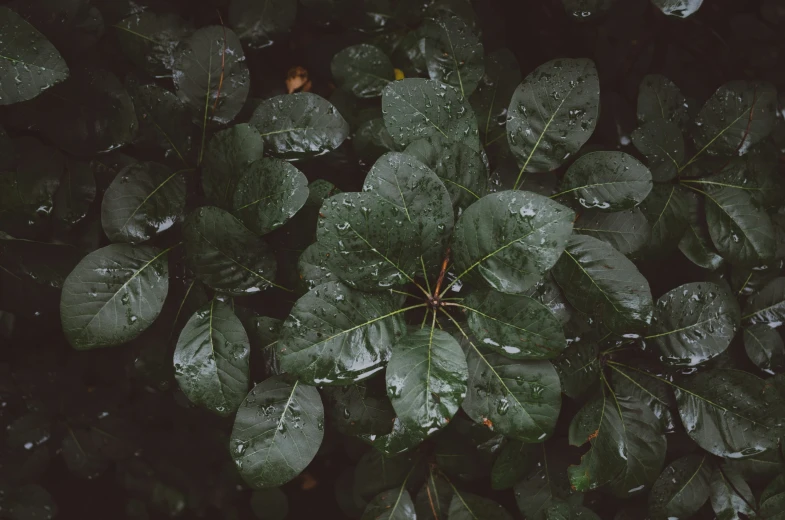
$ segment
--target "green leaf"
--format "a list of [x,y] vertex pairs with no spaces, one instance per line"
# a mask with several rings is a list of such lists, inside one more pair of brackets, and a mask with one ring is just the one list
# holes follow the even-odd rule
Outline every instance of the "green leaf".
[[360,44],[345,48],[334,56],[331,63],[332,74],[339,88],[350,91],[359,98],[372,98],[381,96],[382,90],[391,82],[395,80],[394,67],[387,56],[380,48],[367,44]]
[[361,499],[369,500],[385,490],[404,487],[419,461],[417,455],[407,454],[388,457],[375,450],[370,450],[361,457],[355,469],[354,491]]
[[663,431],[672,432],[675,426],[673,413],[671,409],[673,398],[668,385],[659,379],[654,378],[637,371],[623,369],[615,364],[610,364],[614,372],[612,378],[614,391],[618,395],[633,398],[648,406],[653,412],[662,426]]
[[781,418],[785,412],[779,403],[768,403],[764,398],[766,381],[754,375],[737,370],[717,369],[706,372],[700,372],[678,384],[673,384],[680,416],[688,435],[705,450],[717,456],[735,458],[755,455],[776,447],[782,432]]
[[639,251],[648,243],[651,237],[651,226],[642,211],[638,207],[630,210],[609,213],[604,211],[594,210],[583,212],[574,225],[574,231],[579,234],[591,236],[609,244],[624,255],[630,255]]
[[445,476],[467,482],[485,480],[489,477],[496,454],[505,440],[503,436],[494,432],[485,425],[475,423],[464,418],[460,415],[456,415],[449,425],[440,435],[435,438],[435,447],[433,456],[439,469]]
[[323,390],[329,398],[331,423],[342,433],[349,435],[383,435],[390,432],[390,426],[396,416],[382,385],[377,385],[372,381],[340,387],[328,387]]
[[686,232],[679,243],[679,249],[690,261],[702,268],[711,270],[715,270],[722,266],[725,260],[719,255],[711,241],[703,210],[697,196],[689,197],[688,226]]
[[701,6],[704,0],[652,0],[652,3],[664,13],[664,14],[681,18],[685,18],[695,13]]
[[241,43],[236,34],[230,29],[218,26],[208,26],[197,30],[181,42],[175,52],[172,69],[174,85],[179,98],[193,109],[197,115],[196,119],[203,130],[202,139],[208,122],[213,121],[219,124],[227,124],[235,118],[242,108],[248,95],[250,86],[250,75]]
[[450,421],[458,410],[466,394],[468,374],[466,358],[458,342],[449,333],[432,328],[422,329],[405,335],[392,346],[392,353],[386,371],[387,392],[393,407],[401,421],[408,430],[419,430],[429,436],[442,428]]
[[90,163],[66,159],[66,166],[58,190],[54,193],[52,215],[56,222],[60,223],[65,229],[69,229],[85,218],[96,196],[96,184],[94,175]]
[[546,520],[601,520],[594,512],[587,508],[582,506],[576,506],[565,503],[558,503],[549,507],[545,515]]
[[773,129],[776,118],[777,95],[774,86],[768,83],[756,83],[745,81],[732,81],[720,87],[704,105],[696,118],[693,139],[699,152],[690,162],[703,152],[713,155],[727,156],[732,155],[744,155],[753,146],[768,136]]
[[550,506],[564,502],[573,505],[580,505],[583,500],[583,494],[571,490],[566,469],[566,449],[560,445],[558,450],[554,447],[546,451],[546,445],[542,445],[541,452],[542,454],[533,472],[516,484],[514,488],[516,501],[519,509],[527,520],[546,520],[546,512]]
[[[382,92],[382,110],[386,127],[397,145],[404,147],[417,140],[439,134],[452,141],[462,142],[476,151],[480,151],[477,123],[467,99],[463,98],[459,90],[435,80],[428,80],[420,78],[408,78],[388,84]],[[450,110],[442,109],[449,106]]]
[[133,99],[139,126],[139,134],[135,143],[138,146],[164,150],[165,156],[181,166],[187,166],[191,158],[194,140],[198,134],[198,127],[193,124],[190,109],[175,94],[156,85],[141,85],[131,89],[130,93]]
[[666,520],[670,518],[689,518],[698,511],[709,498],[710,488],[711,462],[708,455],[689,455],[676,460],[670,464],[656,480],[649,496],[649,510],[652,520]]
[[510,149],[521,165],[520,172],[545,172],[555,170],[586,143],[594,131],[599,114],[600,92],[599,80],[595,64],[590,59],[558,59],[543,64],[526,77],[513,94],[508,110],[507,132]]
[[685,231],[688,226],[689,202],[684,188],[676,185],[655,184],[649,195],[639,207],[651,226],[651,237],[645,252],[651,252],[662,255],[676,246],[684,235]]
[[186,217],[183,227],[186,260],[196,276],[207,285],[220,292],[232,295],[239,295],[255,293],[274,285],[276,266],[275,258],[267,245],[233,216],[227,212],[216,207],[205,206],[195,210]]
[[566,347],[566,343],[561,322],[551,313],[549,309],[535,300],[526,296],[504,294],[490,289],[471,293],[464,303],[457,306],[468,312],[468,325],[474,336],[488,348],[511,359],[550,359],[559,355]]
[[481,352],[475,342],[469,341],[467,356],[469,370],[468,391],[462,407],[472,420],[487,426],[496,432],[511,438],[532,443],[542,442],[553,433],[561,406],[561,390],[558,375],[549,361],[514,361],[499,355]]
[[398,148],[394,142],[387,129],[382,118],[378,117],[366,121],[360,124],[352,139],[353,148],[362,163],[369,163],[374,162],[383,154],[390,151],[396,151]]
[[606,243],[589,236],[573,235],[569,240],[564,254],[553,268],[553,275],[569,302],[579,310],[585,313],[601,317],[605,326],[620,335],[634,333],[649,326],[653,304],[648,282],[640,273],[633,263]]
[[682,95],[678,87],[669,79],[661,75],[653,74],[644,77],[640,85],[637,102],[637,115],[639,123],[643,125],[659,120],[664,120],[669,123],[676,123],[681,129],[686,126],[690,117],[686,98]]
[[785,344],[782,337],[778,331],[772,328],[767,324],[758,324],[744,329],[744,348],[750,360],[759,368],[765,372],[772,375],[785,371]]
[[325,265],[347,284],[360,290],[377,290],[412,281],[415,274],[424,269],[434,270],[441,262],[453,223],[453,212],[447,190],[435,174],[420,162],[405,154],[391,152],[381,157],[370,170],[360,193],[343,193],[327,199],[321,209],[317,232],[318,241],[330,254]]
[[536,463],[539,452],[536,445],[524,443],[518,440],[509,440],[504,446],[495,461],[493,467],[491,475],[491,485],[494,490],[502,490],[512,488],[514,484],[520,481],[529,473]]
[[290,383],[282,376],[275,376],[260,383],[251,390],[238,410],[230,438],[230,451],[238,471],[246,483],[253,488],[276,487],[293,479],[305,469],[315,456],[324,436],[324,409],[318,392],[315,388],[299,382]]
[[405,148],[404,153],[413,156],[431,169],[443,182],[449,194],[457,214],[485,195],[487,190],[487,169],[480,154],[462,143],[449,140],[440,134],[436,134],[427,138],[415,141]]
[[471,94],[470,102],[475,114],[484,146],[489,146],[492,142],[506,137],[506,128],[507,112],[513,93],[522,79],[519,65],[513,53],[509,49],[501,48],[485,56],[485,72],[472,96]]
[[768,215],[750,195],[744,191],[725,187],[714,187],[702,192],[706,198],[706,215],[709,233],[718,252],[732,264],[744,266],[756,266],[773,260],[776,249],[776,245],[773,225]]
[[755,499],[749,486],[738,473],[726,465],[715,469],[710,478],[710,497],[712,508],[717,516],[717,520],[739,520],[741,514],[751,517],[755,516],[754,506]]
[[407,309],[400,309],[396,298],[389,294],[379,293],[363,293],[349,288],[338,282],[330,282],[313,289],[297,301],[283,326],[277,349],[281,357],[282,368],[306,381],[319,385],[327,384],[348,385],[367,378],[381,370],[388,359],[393,345],[405,330],[401,314]]
[[654,119],[634,131],[632,135],[632,141],[639,152],[646,156],[653,180],[657,182],[666,182],[676,177],[685,158],[685,148],[683,136],[680,129],[676,124],[665,119]]
[[593,152],[582,156],[570,166],[563,180],[559,196],[570,193],[580,205],[586,208],[610,211],[618,211],[630,209],[641,203],[648,195],[652,188],[652,176],[648,169],[634,157],[622,152]]
[[760,513],[762,517],[768,520],[782,520],[785,516],[784,512],[785,510],[785,475],[780,475],[771,482],[764,490],[760,498]]
[[175,50],[178,44],[189,35],[192,29],[189,25],[177,15],[169,13],[158,13],[148,10],[137,12],[113,26],[117,31],[117,37],[120,48],[123,52],[135,65],[154,77],[166,76],[171,74]]
[[695,366],[714,358],[726,350],[735,336],[740,324],[740,309],[734,297],[726,290],[717,284],[705,282],[687,283],[671,290],[658,299],[647,340],[653,340],[662,354],[660,360],[668,364],[678,366]]
[[393,423],[392,429],[390,433],[380,436],[372,435],[361,438],[372,445],[378,452],[388,457],[394,456],[416,448],[421,443],[425,440],[425,436],[418,430],[408,430],[402,421],[396,418]]
[[13,238],[0,232],[0,270],[16,279],[29,281],[44,287],[61,289],[66,278],[83,257],[81,250],[69,245],[40,242]]
[[451,15],[445,15],[426,22],[430,27],[426,29],[431,37],[425,39],[425,50],[424,54],[430,79],[439,81],[457,88],[462,99],[467,98],[474,92],[483,76],[484,70],[484,49],[480,40],[463,20],[457,16]]
[[308,180],[300,171],[289,163],[276,158],[267,158],[255,162],[245,168],[240,174],[233,200],[234,212],[250,230],[260,235],[266,234],[280,227],[292,218],[303,206],[308,198]]
[[240,39],[253,49],[268,47],[274,43],[274,37],[289,32],[295,22],[297,11],[297,3],[284,0],[267,0],[263,2],[252,0],[232,0],[229,6],[229,23],[237,32]]
[[588,390],[599,381],[599,376],[601,368],[598,356],[599,350],[596,344],[586,341],[581,341],[570,345],[553,360],[554,367],[558,373],[563,393],[574,399],[580,399],[586,395]]
[[416,515],[413,502],[409,493],[404,487],[398,488],[383,492],[376,496],[368,505],[363,513],[361,520],[416,520]]
[[415,508],[418,520],[447,520],[450,505],[454,492],[452,486],[445,478],[431,468],[425,483],[421,489],[417,494],[415,500]]
[[71,345],[79,350],[118,345],[134,339],[152,324],[160,314],[169,286],[167,257],[168,249],[162,251],[154,247],[113,244],[94,251],[83,258],[65,280],[60,301],[60,312],[64,335]]
[[142,243],[169,229],[182,216],[186,201],[186,185],[183,171],[172,172],[168,167],[154,162],[140,162],[128,166],[117,175],[105,193],[101,207],[101,223],[106,236],[114,242]]
[[458,280],[469,274],[469,281],[483,281],[492,288],[505,293],[523,293],[541,278],[555,264],[562,252],[572,229],[573,211],[544,197],[530,192],[505,191],[488,195],[473,204],[462,213],[455,226],[452,248]]
[[331,252],[321,244],[317,242],[308,246],[300,256],[298,263],[298,273],[306,288],[310,290],[321,284],[336,280],[336,276],[329,269],[326,265]]
[[[274,347],[278,341],[282,324],[282,320],[269,317],[244,314],[238,311],[243,308],[236,306],[234,310],[238,313],[244,327],[248,334],[252,351],[258,354],[251,354],[251,362],[258,360],[262,362],[263,371],[266,376],[279,375],[282,373],[276,349]],[[254,370],[252,365],[251,370]]]
[[456,490],[452,498],[448,514],[450,520],[512,520],[512,517],[506,509],[496,502],[471,493],[463,493]]
[[550,275],[545,275],[547,276],[535,284],[525,295],[530,297],[547,307],[554,316],[558,319],[560,323],[565,324],[570,321],[572,314],[572,310],[563,295],[559,287]]
[[175,377],[181,389],[191,402],[222,416],[232,415],[244,400],[247,393],[250,379],[249,368],[250,345],[248,336],[240,320],[234,313],[229,305],[213,299],[191,316],[180,334],[174,354]]
[[69,68],[58,51],[47,38],[18,14],[4,6],[0,6],[0,32],[3,36],[5,44],[0,55],[0,105],[6,105],[33,99],[52,86],[63,81],[69,77]]
[[258,131],[248,124],[238,124],[215,134],[208,144],[202,165],[202,185],[206,196],[217,205],[225,209],[231,208],[239,180],[251,164],[263,158],[263,142]]
[[742,314],[744,321],[750,324],[768,324],[769,327],[774,328],[781,326],[785,319],[785,277],[778,277],[769,283],[757,294],[750,298],[746,305]]
[[338,148],[349,135],[349,125],[333,105],[323,98],[311,93],[302,92],[286,95],[275,96],[262,102],[253,113],[249,124],[257,129],[263,138],[267,152],[282,159],[300,159],[323,154]]

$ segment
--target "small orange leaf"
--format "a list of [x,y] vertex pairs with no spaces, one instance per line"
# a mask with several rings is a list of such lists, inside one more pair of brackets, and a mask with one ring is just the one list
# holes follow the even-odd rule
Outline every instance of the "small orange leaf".
[[589,435],[588,440],[590,441],[596,438],[598,435],[599,430],[595,430],[594,432]]
[[493,427],[493,424],[491,420],[487,418],[483,418],[483,424],[490,429],[494,428]]

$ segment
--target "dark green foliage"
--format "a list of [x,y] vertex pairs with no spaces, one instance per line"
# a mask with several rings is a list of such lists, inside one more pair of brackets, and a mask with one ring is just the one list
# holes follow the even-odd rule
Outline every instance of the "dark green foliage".
[[726,1],[677,0],[217,0],[8,0],[0,8],[0,515],[13,520],[65,518],[211,518],[222,519],[346,518],[366,520],[765,520],[782,518],[785,507],[785,157],[785,12],[776,0]]

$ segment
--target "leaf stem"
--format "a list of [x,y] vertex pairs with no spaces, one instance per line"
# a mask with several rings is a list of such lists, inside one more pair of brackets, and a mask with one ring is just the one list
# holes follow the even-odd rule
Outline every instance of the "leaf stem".
[[440,272],[435,289],[433,295],[440,295],[440,291],[444,278],[448,264],[449,260],[450,252],[450,248],[448,247],[444,258],[442,264]]

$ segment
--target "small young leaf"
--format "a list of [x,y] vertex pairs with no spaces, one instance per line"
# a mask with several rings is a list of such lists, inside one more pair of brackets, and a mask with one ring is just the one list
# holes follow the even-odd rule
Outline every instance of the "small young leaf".
[[303,380],[319,385],[330,384],[347,385],[367,378],[384,368],[384,364],[389,358],[392,346],[404,332],[402,314],[405,309],[398,308],[396,299],[388,294],[379,293],[375,294],[356,291],[336,282],[330,282],[313,289],[297,301],[283,326],[277,349],[281,358],[282,367],[286,372],[295,374]]
[[173,172],[165,166],[154,162],[140,162],[128,166],[119,173],[105,193],[101,208],[101,220],[103,229],[109,239],[114,242],[141,243],[169,229],[182,215],[185,208],[186,196],[186,185],[182,170]]
[[649,325],[653,309],[652,297],[648,282],[640,273],[633,263],[606,243],[589,236],[573,235],[569,240],[564,254],[556,264],[553,270],[554,278],[562,289],[568,301],[579,310],[588,314],[601,316],[604,324],[611,330],[621,335],[639,331]]
[[455,226],[452,248],[459,280],[468,274],[468,280],[483,281],[492,288],[504,293],[519,294],[524,292],[540,279],[556,262],[563,251],[572,230],[573,211],[545,197],[528,192],[514,191],[504,191],[488,195],[473,204],[462,213]]
[[425,58],[430,78],[453,86],[459,90],[461,99],[467,98],[474,92],[483,76],[484,70],[484,49],[480,40],[463,20],[456,15],[439,17],[426,23],[434,27],[425,30],[436,37],[425,38]]
[[382,90],[391,82],[395,80],[395,75],[393,65],[381,49],[370,44],[361,44],[345,48],[334,56],[331,63],[331,71],[338,87],[349,91],[359,98],[372,98],[381,96]]
[[698,282],[683,285],[672,290],[665,294],[657,301],[651,327],[645,339],[652,340],[657,345],[662,355],[659,359],[668,364],[678,366],[695,366],[714,358],[726,350],[735,336],[740,324],[740,309],[734,297],[721,286],[711,283]]
[[698,511],[709,498],[710,490],[709,480],[711,473],[709,455],[689,455],[676,460],[670,464],[656,480],[649,496],[649,510],[652,520],[667,520],[671,518],[689,518]]
[[574,198],[585,208],[612,211],[618,211],[630,209],[641,203],[648,195],[652,188],[652,176],[648,169],[634,157],[622,152],[594,152],[582,156],[573,163],[567,171],[562,183],[560,195],[572,193]]
[[251,390],[238,410],[231,435],[229,448],[238,471],[247,484],[255,489],[279,486],[293,479],[305,469],[315,456],[324,436],[324,409],[318,392],[315,388],[296,381],[292,385],[282,376],[275,376],[260,383]]
[[248,391],[249,381],[249,363],[250,345],[248,336],[241,322],[227,304],[212,300],[191,316],[180,334],[174,354],[175,377],[183,393],[194,403],[222,416],[228,416],[234,413],[243,401]]
[[0,105],[6,105],[33,99],[47,89],[69,77],[69,68],[57,49],[37,30],[20,15],[4,6],[0,6],[0,32],[3,36],[4,42],[0,59],[0,81],[3,85],[0,89]]
[[163,251],[149,246],[135,246],[124,244],[113,244],[97,250],[84,257],[65,280],[60,301],[60,310],[63,332],[71,345],[79,350],[122,344],[134,339],[152,324],[161,312],[168,290],[169,283],[167,257],[168,249]]
[[262,102],[255,110],[249,123],[258,130],[265,143],[267,152],[282,159],[297,159],[315,156],[334,150],[340,146],[349,134],[349,125],[333,105],[320,96],[305,92],[276,96]]
[[505,294],[492,290],[472,292],[460,307],[468,312],[468,327],[485,347],[512,359],[550,359],[556,357],[567,346],[561,323],[545,306],[526,296]]
[[255,293],[274,285],[276,263],[272,252],[263,240],[249,230],[237,219],[227,212],[213,206],[205,206],[195,210],[186,217],[183,229],[186,259],[197,278],[217,291],[232,295],[241,295]]
[[513,94],[508,111],[507,133],[510,149],[518,160],[522,172],[547,172],[559,167],[588,141],[594,131],[599,113],[600,90],[598,74],[594,63],[587,59],[557,59],[542,65],[526,77]]
[[388,395],[399,418],[407,429],[419,430],[426,435],[430,435],[447,424],[458,410],[466,394],[468,374],[466,358],[459,344],[451,335],[444,331],[424,328],[406,335],[393,345],[392,352],[386,371],[386,380]]

